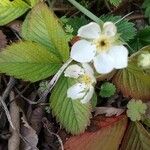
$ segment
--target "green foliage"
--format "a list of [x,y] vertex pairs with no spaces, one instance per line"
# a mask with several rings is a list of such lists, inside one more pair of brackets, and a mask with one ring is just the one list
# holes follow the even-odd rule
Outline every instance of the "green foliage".
[[108,0],[112,5],[117,6],[123,1],[121,0]]
[[41,1],[39,0],[23,0],[26,1],[29,5],[33,6],[37,4],[37,3]]
[[129,46],[132,47],[130,49],[130,53],[133,53],[137,51],[141,48],[145,46],[150,45],[150,26],[148,26],[143,29],[139,30],[137,34],[134,39],[129,42]]
[[19,17],[26,12],[26,11],[30,9],[30,6],[28,4],[21,0],[12,0],[14,1],[6,0],[1,0],[0,3],[0,24],[1,26],[6,24],[14,20]]
[[105,82],[105,83],[101,85],[100,94],[101,97],[110,97],[114,95],[116,91],[116,88],[114,84],[107,82]]
[[145,51],[146,51],[150,52],[150,48],[149,46],[140,50],[136,55],[134,53],[131,57],[127,68],[124,69],[117,72],[113,78],[113,81],[116,86],[118,90],[122,92],[124,96],[128,97],[132,97],[136,99],[140,99],[144,101],[149,100],[150,98],[150,77],[149,73],[145,71],[140,67],[138,65],[138,59],[139,55]]
[[0,71],[1,73],[5,73],[9,75],[14,76],[17,78],[22,78],[20,79],[28,80],[34,82],[48,77],[56,73],[60,67],[62,65],[61,64],[60,60],[45,47],[44,47],[39,44],[31,42],[18,42],[20,43],[13,44],[0,53]]
[[[126,42],[127,42],[132,39],[133,39],[136,34],[136,29],[134,28],[134,24],[130,22],[126,19],[124,19],[122,20],[117,23],[116,24],[118,32],[123,40]],[[101,16],[100,19],[101,19],[105,22],[107,21],[111,21],[115,23],[116,22],[122,18],[121,16],[105,15]]]
[[88,21],[84,16],[79,17],[67,18],[65,16],[61,18],[61,20],[64,25],[65,28],[68,24],[69,25],[73,28],[73,32],[72,33],[74,36],[77,35],[77,32],[80,27],[89,23],[89,19]]
[[90,122],[91,108],[91,104],[88,103],[84,104],[81,103],[80,100],[73,100],[69,98],[67,98],[67,92],[68,88],[72,86],[74,83],[74,81],[64,77],[61,77],[52,92],[50,99],[50,106],[52,110],[53,115],[57,118],[56,119],[66,130],[67,131],[73,134],[78,134],[84,132],[84,131],[89,123]]
[[148,17],[150,22],[150,0],[144,0],[144,2],[142,6],[145,10],[145,17]]
[[145,114],[147,107],[147,105],[141,102],[143,101],[139,100],[132,99],[132,101],[131,99],[127,105],[128,110],[127,111],[127,116],[133,121],[140,121],[141,120],[143,115]]
[[125,136],[122,142],[122,144],[120,150],[136,150],[134,149],[139,150],[149,150],[150,146],[150,135],[143,126],[140,122],[131,122],[125,134]]
[[47,47],[48,49],[48,50],[57,55],[58,58],[62,60],[62,62],[65,62],[69,57],[69,48],[68,43],[66,37],[66,35],[61,26],[58,19],[54,14],[47,6],[47,5],[43,3],[38,3],[40,4],[36,5],[28,15],[26,19],[23,24],[22,31],[22,35],[25,40],[30,40],[41,44]]

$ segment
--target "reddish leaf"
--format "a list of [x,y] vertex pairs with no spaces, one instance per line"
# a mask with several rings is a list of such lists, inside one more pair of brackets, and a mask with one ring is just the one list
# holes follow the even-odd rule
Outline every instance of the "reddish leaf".
[[150,53],[150,46],[149,46],[140,50],[138,53],[131,56],[129,62],[128,67],[119,71],[115,74],[113,78],[113,82],[116,86],[119,92],[120,91],[121,91],[125,97],[131,97],[137,99],[141,99],[144,101],[149,101],[150,99],[150,77],[149,73],[144,70],[140,67],[138,65],[138,56],[145,51],[149,51]]
[[141,123],[138,122],[134,123],[132,121],[125,135],[124,139],[122,143],[121,148],[120,150],[149,150],[150,148],[150,135],[147,131],[143,126]]
[[82,134],[77,136],[70,137],[66,142],[64,145],[65,150],[105,150],[116,150],[118,149],[125,131],[127,124],[127,117],[124,115],[120,115],[122,116],[116,117],[106,118],[98,116],[99,117],[95,117],[91,124],[90,130],[92,130],[93,131],[89,131],[89,130]]

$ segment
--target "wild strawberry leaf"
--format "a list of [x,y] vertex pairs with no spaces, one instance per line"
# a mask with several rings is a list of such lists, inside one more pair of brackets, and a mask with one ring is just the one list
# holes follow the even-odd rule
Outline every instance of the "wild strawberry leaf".
[[58,18],[54,15],[53,11],[48,8],[46,4],[42,3],[40,3],[36,5],[28,15],[23,25],[22,31],[22,35],[24,39],[33,41],[41,44],[47,47],[49,50],[50,51],[57,55],[59,58],[60,59],[64,62],[68,59],[69,55],[69,48],[65,33],[62,28],[61,24],[59,22]]
[[150,134],[148,132],[143,126],[140,122],[134,122],[136,123],[131,122],[126,133],[120,149],[121,150],[136,150],[134,149],[139,150],[149,150],[150,146]]
[[83,133],[86,128],[88,124],[89,126],[90,121],[91,111],[91,104],[87,103],[86,104],[82,104],[79,100],[73,100],[69,98],[67,98],[67,89],[73,85],[74,83],[74,81],[67,79],[69,78],[61,77],[55,87],[50,98],[50,106],[52,110],[53,115],[55,116],[57,121],[66,129],[66,131],[72,134],[78,134]]
[[99,149],[106,150],[116,150],[118,149],[124,134],[127,124],[127,117],[123,115],[124,116],[114,117],[108,118],[100,116],[97,117],[92,120],[91,125],[88,129],[88,130],[83,133],[83,134],[75,136],[69,138],[64,145],[64,148],[67,150],[77,150],[75,149],[82,150],[101,150]]
[[140,50],[136,55],[134,53],[131,57],[127,68],[124,69],[119,71],[114,75],[113,80],[113,81],[116,86],[118,90],[122,92],[124,96],[128,97],[132,97],[136,99],[140,99],[144,101],[149,100],[150,100],[150,77],[149,73],[144,70],[140,67],[138,65],[138,57],[141,53],[145,51],[149,51],[150,53],[150,48],[149,46]]
[[5,73],[9,75],[14,76],[17,78],[22,78],[20,79],[28,80],[34,82],[48,77],[56,73],[60,67],[61,65],[61,63],[59,59],[53,54],[44,47],[39,44],[31,42],[19,42],[21,43],[14,44],[8,47],[0,53],[0,71],[1,73]]
[[1,26],[6,24],[21,16],[23,14],[29,9],[30,9],[30,6],[28,4],[21,0],[12,0],[14,1],[6,0],[1,0],[0,3],[0,24]]

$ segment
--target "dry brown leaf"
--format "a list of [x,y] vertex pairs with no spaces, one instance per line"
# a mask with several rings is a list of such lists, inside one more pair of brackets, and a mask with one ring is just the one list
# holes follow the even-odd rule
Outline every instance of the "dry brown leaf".
[[38,142],[38,137],[35,130],[30,126],[26,120],[26,118],[24,114],[23,117],[21,119],[23,123],[22,127],[21,128],[21,133],[24,139],[22,145],[21,144],[21,149],[26,150],[38,150],[37,146]]
[[103,114],[106,114],[104,115],[109,117],[114,115],[117,116],[121,115],[125,110],[126,109],[122,109],[113,107],[97,107],[93,110],[95,111],[95,116]]
[[32,112],[30,122],[30,123],[32,127],[36,132],[38,135],[40,133],[42,126],[42,119],[44,116],[44,110],[40,107],[35,108]]
[[19,33],[21,32],[22,22],[23,21],[16,20],[14,21],[13,21],[7,25],[8,27],[15,31]]

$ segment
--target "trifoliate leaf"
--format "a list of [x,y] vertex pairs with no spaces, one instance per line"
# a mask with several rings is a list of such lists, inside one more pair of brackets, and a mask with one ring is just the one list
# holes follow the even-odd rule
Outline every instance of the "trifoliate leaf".
[[145,46],[150,45],[150,26],[149,26],[145,27],[145,28],[138,31],[137,34],[134,39],[133,39],[128,43],[130,47],[129,51],[131,52],[129,53],[133,53],[137,51],[141,48]]
[[146,51],[150,52],[150,47],[148,46],[142,49],[136,54],[131,55],[131,56],[128,63],[128,67],[124,69],[120,70],[115,74],[113,78],[113,82],[116,86],[119,92],[120,91],[121,91],[125,97],[132,97],[136,99],[140,99],[143,101],[149,101],[150,99],[150,77],[149,73],[144,70],[138,64],[138,58],[140,54]]
[[19,17],[23,14],[29,9],[30,9],[30,6],[28,4],[21,0],[12,0],[14,1],[6,0],[0,0],[0,24],[1,26],[6,24],[14,20]]
[[110,97],[114,95],[116,91],[116,89],[115,85],[111,84],[113,83],[105,82],[107,83],[102,84],[100,90],[100,96],[103,97]]
[[58,56],[61,61],[65,62],[69,57],[69,47],[68,42],[66,38],[66,35],[58,19],[54,14],[52,10],[45,4],[44,3],[40,3],[36,5],[28,15],[26,19],[23,24],[22,31],[22,35],[25,40],[29,40],[42,44],[42,45],[47,47],[47,49]]
[[121,0],[108,0],[112,5],[117,6],[123,1]]
[[67,97],[67,92],[68,88],[72,86],[74,83],[75,82],[71,79],[65,78],[66,77],[61,77],[57,83],[53,91],[52,92],[50,99],[50,107],[52,110],[53,115],[55,116],[57,121],[65,128],[67,132],[69,132],[73,134],[78,134],[83,133],[87,126],[90,122],[91,110],[91,104],[88,103],[84,104],[79,101],[81,100],[73,100]]
[[[117,33],[119,33],[122,39],[126,42],[127,42],[132,39],[133,39],[136,34],[136,30],[133,23],[128,21],[127,19],[124,19],[120,21],[121,22],[116,23],[117,29]],[[115,23],[116,22],[122,18],[121,16],[105,15],[101,16],[100,19],[101,19],[105,22],[107,21],[111,21]]]
[[39,44],[31,42],[21,42],[12,45],[3,50],[0,54],[0,71],[1,73],[5,73],[9,75],[14,76],[17,78],[26,80],[34,82],[48,77],[56,73],[60,67],[61,66],[61,62],[60,61],[54,54],[47,50],[47,48],[42,46]]
[[149,150],[150,146],[150,135],[140,122],[131,122],[126,132],[121,145],[120,150],[136,150],[134,149],[139,150]]
[[127,105],[127,109],[128,107],[127,112],[127,116],[133,121],[140,121],[142,119],[142,115],[144,115],[146,111],[147,107],[146,103],[145,105],[141,100],[137,100],[133,99],[132,100],[131,99]]

